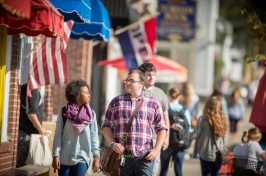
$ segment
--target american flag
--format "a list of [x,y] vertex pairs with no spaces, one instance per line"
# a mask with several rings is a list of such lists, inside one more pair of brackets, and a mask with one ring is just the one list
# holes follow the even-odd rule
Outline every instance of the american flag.
[[65,51],[72,28],[74,22],[70,20],[64,23],[64,34],[61,38],[56,38],[44,37],[39,47],[35,53],[32,60],[31,60],[29,73],[28,80],[28,95],[31,96],[31,90],[40,87],[44,85],[57,84],[66,84],[67,82],[66,59],[66,55]]

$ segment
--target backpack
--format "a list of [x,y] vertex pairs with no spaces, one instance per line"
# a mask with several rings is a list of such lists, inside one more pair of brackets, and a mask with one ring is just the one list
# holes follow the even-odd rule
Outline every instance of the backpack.
[[[173,148],[177,149],[181,151],[187,149],[191,146],[191,141],[193,140],[184,137],[181,133],[181,132],[171,129],[170,130],[170,134],[169,145],[172,149]],[[170,127],[173,123],[177,123],[181,125],[182,125],[185,131],[189,131],[189,128],[190,126],[185,116],[186,107],[185,109],[184,107],[179,111],[175,111],[170,108],[168,111],[169,115]]]

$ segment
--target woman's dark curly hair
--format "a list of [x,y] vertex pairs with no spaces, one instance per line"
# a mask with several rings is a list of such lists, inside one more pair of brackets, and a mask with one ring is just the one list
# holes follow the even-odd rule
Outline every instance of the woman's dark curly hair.
[[66,85],[65,94],[65,98],[66,98],[68,102],[73,102],[74,100],[74,103],[79,96],[80,96],[81,92],[81,88],[85,86],[86,88],[87,86],[88,90],[90,90],[89,86],[86,81],[85,81],[81,79],[77,80],[72,81]]

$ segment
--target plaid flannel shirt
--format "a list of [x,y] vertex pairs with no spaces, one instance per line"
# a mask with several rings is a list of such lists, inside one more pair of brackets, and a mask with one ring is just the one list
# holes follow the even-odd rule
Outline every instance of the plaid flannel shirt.
[[107,127],[111,129],[113,133],[115,141],[121,143],[123,134],[126,129],[127,124],[130,117],[135,108],[137,101],[141,99],[143,100],[143,102],[136,114],[133,120],[132,125],[125,143],[125,150],[124,154],[126,155],[130,154],[132,158],[133,157],[137,157],[144,156],[149,150],[153,148],[152,135],[153,131],[151,130],[154,128],[156,134],[161,130],[167,130],[167,127],[165,123],[162,109],[159,102],[155,98],[146,96],[142,93],[137,100],[133,101],[130,98],[130,94],[126,93],[116,97],[111,101],[106,112],[105,118],[101,128]]

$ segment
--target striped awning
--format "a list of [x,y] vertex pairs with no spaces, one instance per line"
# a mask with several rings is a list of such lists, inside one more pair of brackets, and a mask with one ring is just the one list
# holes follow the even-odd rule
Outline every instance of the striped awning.
[[[91,0],[54,0],[50,0],[51,2],[64,17],[64,19],[65,21],[72,20],[75,22],[80,22],[78,23],[86,22],[90,22],[91,18]],[[95,0],[92,0],[93,1]]]
[[99,0],[92,0],[91,3],[92,10],[91,17],[91,21],[88,23],[74,23],[71,34],[70,38],[75,39],[83,38],[87,40],[88,40],[109,41],[111,33],[110,27],[111,29],[110,19],[109,15],[105,7],[101,1]]

